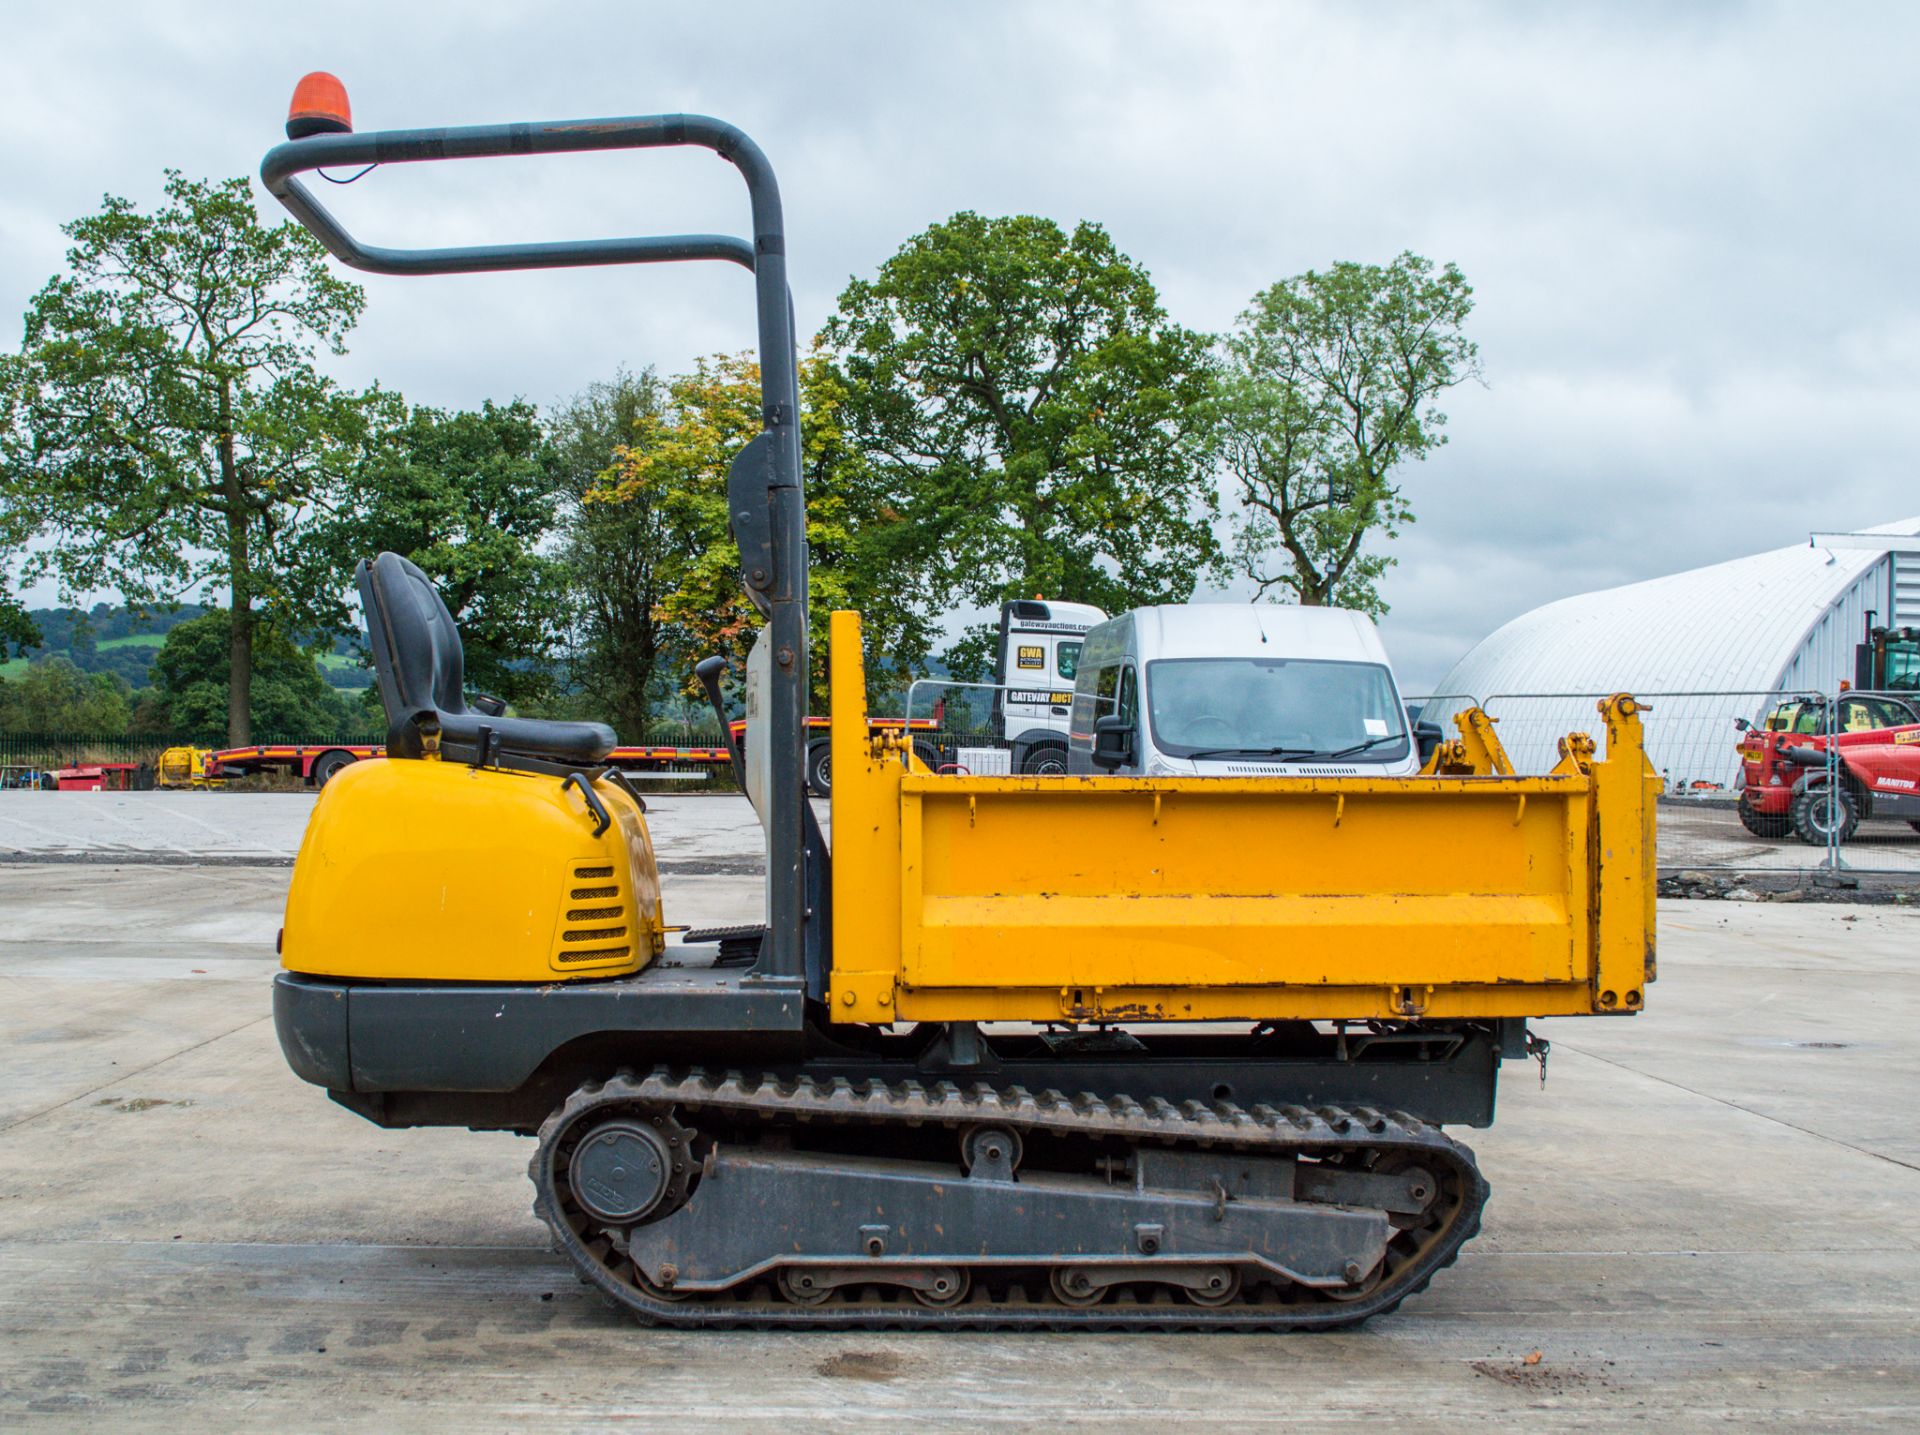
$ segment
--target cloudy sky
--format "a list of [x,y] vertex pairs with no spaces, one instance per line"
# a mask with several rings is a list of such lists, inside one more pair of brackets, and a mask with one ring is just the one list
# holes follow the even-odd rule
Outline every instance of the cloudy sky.
[[[1503,620],[1548,599],[1919,512],[1920,314],[1913,271],[1920,6],[1753,3],[1558,5],[1116,3],[391,5],[326,5],[63,6],[13,12],[0,65],[0,343],[18,345],[15,316],[61,261],[59,226],[113,191],[150,204],[168,165],[211,177],[254,172],[301,72],[326,67],[346,80],[360,129],[676,111],[718,114],[758,137],[781,173],[801,330],[817,328],[849,275],[869,273],[908,235],[961,208],[1097,219],[1152,272],[1173,315],[1202,330],[1226,328],[1258,287],[1335,259],[1383,261],[1404,248],[1460,264],[1474,286],[1486,382],[1450,396],[1451,446],[1406,478],[1420,520],[1396,545],[1385,634],[1412,693]],[[673,368],[752,343],[749,289],[739,270],[688,268],[414,280],[367,278],[368,311],[336,373],[349,384],[381,379],[418,401],[457,405],[521,395],[545,405],[622,366]],[[330,198],[374,242],[446,242],[744,228],[745,200],[730,166],[694,152],[383,170]]]

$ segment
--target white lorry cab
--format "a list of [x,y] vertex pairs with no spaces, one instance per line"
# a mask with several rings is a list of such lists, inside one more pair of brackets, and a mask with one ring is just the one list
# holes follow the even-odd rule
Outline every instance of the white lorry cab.
[[1003,603],[996,653],[995,691],[992,720],[994,736],[1009,749],[1013,773],[1054,776],[1068,771],[1068,729],[1083,640],[1088,630],[1108,618],[1104,610],[1088,604],[1035,600],[1017,600]]
[[1138,608],[1092,628],[1082,641],[1071,711],[1069,768],[1075,774],[1242,776],[1412,775],[1421,767],[1421,750],[1438,732],[1410,722],[1377,629],[1367,616],[1342,609],[1236,604],[1200,604]]

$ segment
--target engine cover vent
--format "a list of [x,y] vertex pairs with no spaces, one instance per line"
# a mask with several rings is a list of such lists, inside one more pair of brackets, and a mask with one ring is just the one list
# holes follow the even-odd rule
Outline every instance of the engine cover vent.
[[603,861],[569,863],[562,880],[560,914],[550,959],[551,966],[575,972],[583,968],[624,965],[632,959],[634,920],[625,874]]

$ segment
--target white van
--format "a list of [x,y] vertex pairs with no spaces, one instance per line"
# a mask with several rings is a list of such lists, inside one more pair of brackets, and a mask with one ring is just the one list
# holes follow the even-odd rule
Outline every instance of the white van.
[[1074,774],[1245,776],[1411,775],[1419,771],[1423,748],[1438,737],[1438,729],[1411,724],[1375,626],[1365,615],[1341,609],[1239,604],[1198,604],[1139,608],[1092,628],[1083,639],[1071,712],[1069,766]]
[[996,654],[995,692],[992,720],[995,737],[1010,749],[1012,771],[1028,775],[1063,775],[1067,770],[1069,720],[1082,643],[1088,629],[1107,620],[1105,611],[1091,605],[1056,601],[1014,600],[1002,605]]

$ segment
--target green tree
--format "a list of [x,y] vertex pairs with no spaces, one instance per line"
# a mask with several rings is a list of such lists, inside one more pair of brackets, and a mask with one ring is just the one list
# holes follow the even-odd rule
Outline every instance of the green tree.
[[22,604],[4,589],[7,573],[4,550],[0,550],[0,662],[12,656],[22,656],[42,643],[43,635]]
[[225,589],[234,616],[224,668],[228,742],[248,742],[256,614],[288,631],[303,631],[308,620],[284,576],[316,498],[333,486],[359,423],[358,403],[315,371],[316,348],[340,352],[363,303],[360,289],[329,272],[323,247],[296,224],[261,225],[246,180],[195,182],[169,170],[164,208],[145,214],[124,198],[108,196],[99,213],[68,224],[68,269],[36,294],[26,314],[22,353],[0,357],[0,524],[0,543],[37,529],[44,540],[27,558],[29,576],[56,571],[66,593],[118,586],[130,602],[163,601],[203,584]]
[[[294,740],[356,735],[368,729],[368,719],[358,698],[339,694],[327,684],[312,656],[271,625],[255,622],[250,727],[268,736]],[[230,610],[214,610],[171,628],[153,663],[154,695],[165,730],[199,742],[216,743],[228,729],[226,675],[232,623]]]
[[[734,660],[737,671],[762,623],[740,583],[738,550],[729,533],[726,481],[730,461],[761,428],[760,368],[745,355],[705,359],[693,372],[670,381],[661,409],[639,416],[632,441],[584,502],[588,509],[601,504],[638,505],[653,516],[659,544],[657,619],[659,648],[670,655],[686,692],[695,690],[690,667],[701,657],[717,652]],[[834,608],[860,608],[870,653],[909,663],[923,659],[932,630],[925,580],[914,581],[891,536],[904,519],[888,505],[872,502],[870,471],[849,443],[839,419],[843,390],[831,367],[816,356],[801,368],[803,453],[811,560],[809,600],[814,702],[825,703],[828,616]]]
[[377,394],[368,402],[372,421],[361,455],[350,465],[339,497],[310,525],[300,559],[306,609],[324,617],[323,630],[353,632],[356,620],[345,602],[345,578],[359,559],[392,550],[410,559],[432,579],[461,630],[468,686],[512,701],[533,697],[550,684],[565,597],[561,565],[538,550],[555,525],[559,500],[553,461],[535,408],[521,401],[453,413],[422,406],[408,409],[393,395]]
[[679,548],[651,485],[639,483],[611,492],[603,481],[637,439],[642,421],[658,419],[666,401],[665,387],[650,369],[590,386],[549,417],[548,433],[564,503],[562,559],[566,569],[574,634],[574,675],[596,709],[629,741],[646,740],[655,702],[676,682],[664,672],[663,624],[658,614]]
[[847,426],[848,387],[844,375],[822,354],[816,353],[800,365],[803,426],[803,464],[807,490],[810,561],[810,610],[814,687],[819,711],[825,711],[828,619],[835,609],[860,611],[870,700],[883,701],[924,671],[942,611],[933,589],[927,548],[892,495],[889,478],[856,443]]
[[12,656],[23,655],[41,642],[41,634],[23,607],[9,595],[0,594],[0,661]]
[[1185,599],[1219,554],[1211,525],[1217,510],[1211,446],[1211,362],[1206,338],[1168,321],[1147,271],[1120,252],[1101,225],[1083,222],[1069,235],[1051,220],[1030,216],[988,218],[963,212],[908,241],[871,279],[851,282],[822,336],[844,376],[841,426],[906,522],[890,541],[917,547],[939,599],[995,607],[1006,598],[1039,594],[1116,608]]
[[651,525],[656,557],[652,571],[656,661],[664,659],[686,693],[698,691],[690,669],[699,658],[717,652],[741,664],[762,621],[745,595],[738,572],[738,555],[728,535],[727,471],[731,459],[761,428],[758,368],[747,356],[702,359],[693,372],[669,380],[659,408],[639,415],[627,444],[584,501],[587,509],[618,506]]
[[64,657],[48,656],[35,660],[18,680],[0,683],[0,730],[18,733],[65,734],[110,737],[126,733],[131,715],[128,684],[113,674],[86,674]]
[[1264,595],[1277,588],[1302,605],[1337,605],[1380,615],[1387,610],[1377,584],[1394,559],[1364,549],[1375,530],[1391,540],[1414,516],[1394,472],[1444,445],[1446,416],[1434,402],[1446,389],[1480,373],[1477,347],[1462,334],[1473,292],[1460,271],[1405,252],[1386,267],[1345,262],[1278,282],[1257,296],[1225,343],[1227,362],[1221,386],[1223,457],[1240,499],[1231,546],[1235,565]]

